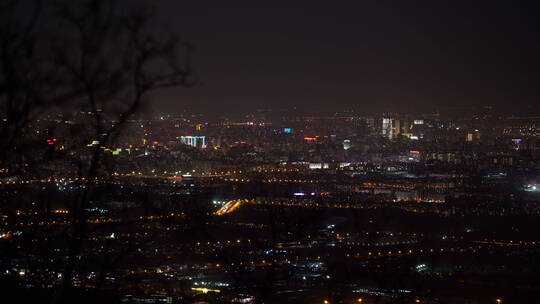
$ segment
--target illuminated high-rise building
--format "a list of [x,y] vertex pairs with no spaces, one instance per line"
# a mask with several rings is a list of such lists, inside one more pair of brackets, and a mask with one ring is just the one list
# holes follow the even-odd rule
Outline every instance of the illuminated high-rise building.
[[399,119],[391,118],[383,118],[382,121],[381,135],[388,138],[389,139],[395,139],[401,132],[400,124],[400,120]]

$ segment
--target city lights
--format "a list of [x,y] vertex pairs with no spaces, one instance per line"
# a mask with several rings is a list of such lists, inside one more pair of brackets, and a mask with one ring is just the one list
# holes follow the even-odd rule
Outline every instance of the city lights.
[[329,304],[374,303],[533,303],[540,295],[537,261],[540,251],[540,119],[540,79],[538,3],[527,1],[426,1],[420,4],[396,0],[387,1],[206,3],[198,1],[25,0],[5,0],[0,8],[0,303],[34,304],[39,303],[207,304],[211,303],[252,304],[310,303]]

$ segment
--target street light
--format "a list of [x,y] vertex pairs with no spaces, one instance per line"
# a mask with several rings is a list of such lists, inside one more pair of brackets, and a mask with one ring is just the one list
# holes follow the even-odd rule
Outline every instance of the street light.
[[498,298],[496,299],[496,303],[500,304],[501,302],[502,304],[502,299]]
[[358,298],[357,301],[359,303],[363,302],[363,299],[362,298]]

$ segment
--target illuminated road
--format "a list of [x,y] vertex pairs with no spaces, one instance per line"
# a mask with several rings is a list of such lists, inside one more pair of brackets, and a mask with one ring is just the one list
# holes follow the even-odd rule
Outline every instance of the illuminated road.
[[366,206],[356,205],[352,205],[341,203],[322,203],[302,201],[261,201],[253,199],[237,199],[235,200],[231,200],[224,204],[224,205],[212,214],[217,215],[223,215],[231,213],[235,211],[245,204],[254,205],[278,206],[297,207],[311,207],[336,208],[359,209],[370,208]]
[[216,211],[215,210],[214,215],[222,215],[234,212],[235,211],[245,203],[250,202],[246,199],[240,199],[238,200],[231,200],[226,203],[220,208]]

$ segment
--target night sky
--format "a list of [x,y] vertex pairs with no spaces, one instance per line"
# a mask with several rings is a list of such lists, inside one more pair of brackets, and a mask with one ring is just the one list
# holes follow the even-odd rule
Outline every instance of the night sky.
[[176,111],[186,108],[217,113],[264,108],[289,108],[293,106],[317,111],[351,109],[362,111],[427,111],[444,107],[493,105],[508,109],[525,108],[529,109],[539,101],[540,61],[539,11],[533,1],[392,1],[378,0],[336,1],[198,1],[154,0],[160,20],[195,46],[194,66],[201,82],[197,87],[167,90],[153,96],[155,109]]

